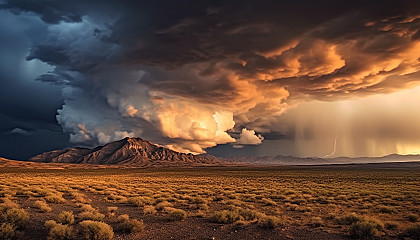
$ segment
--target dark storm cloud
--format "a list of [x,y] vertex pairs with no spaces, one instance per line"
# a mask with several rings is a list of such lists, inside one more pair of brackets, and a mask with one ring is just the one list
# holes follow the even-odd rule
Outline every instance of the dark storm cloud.
[[57,123],[55,117],[57,109],[61,107],[63,103],[61,97],[60,88],[38,83],[33,80],[40,74],[52,68],[38,60],[28,61],[25,60],[31,44],[30,39],[40,37],[47,32],[46,25],[35,16],[23,16],[19,18],[10,13],[4,11],[0,11],[0,29],[1,33],[0,42],[0,134],[0,153],[2,157],[8,157],[14,159],[27,159],[32,156],[41,152],[68,145],[68,134],[63,133],[62,128]]
[[[37,77],[40,82],[54,83],[63,87],[64,106],[57,117],[59,122],[71,135],[71,141],[79,143],[105,143],[123,136],[150,135],[158,142],[177,150],[200,152],[215,145],[239,141],[242,145],[260,143],[257,131],[271,139],[283,137],[270,132],[278,117],[291,107],[301,102],[316,99],[331,101],[381,92],[389,92],[415,85],[419,80],[420,43],[418,39],[420,24],[420,3],[413,1],[155,1],[52,1],[6,1],[1,8],[23,16],[36,14],[48,27],[43,35],[34,34],[27,60],[39,60],[55,68]],[[253,136],[237,140],[225,132],[233,128],[238,132],[253,133]]]

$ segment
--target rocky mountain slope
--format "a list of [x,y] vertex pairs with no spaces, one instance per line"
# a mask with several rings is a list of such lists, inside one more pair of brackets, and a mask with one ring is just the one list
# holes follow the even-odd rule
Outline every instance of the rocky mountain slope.
[[204,155],[197,155],[181,153],[153,144],[140,138],[125,138],[121,140],[112,142],[105,145],[93,149],[83,148],[71,148],[46,152],[33,157],[29,160],[36,162],[65,163],[105,164],[109,165],[116,164],[141,165],[152,165],[156,164],[167,165],[194,165],[219,164],[224,162],[215,157]]

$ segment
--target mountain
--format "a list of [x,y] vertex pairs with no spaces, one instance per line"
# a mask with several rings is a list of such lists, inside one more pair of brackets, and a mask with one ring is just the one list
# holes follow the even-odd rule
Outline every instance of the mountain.
[[392,154],[387,156],[379,157],[358,157],[354,158],[346,157],[326,158],[308,157],[304,158],[288,156],[284,156],[280,155],[272,157],[268,156],[259,157],[251,156],[236,156],[223,159],[229,161],[247,163],[267,165],[315,165],[338,164],[355,164],[376,163],[399,162],[403,162],[420,161],[420,155],[404,155]]
[[396,154],[380,157],[369,157],[351,158],[347,157],[327,158],[322,158],[310,157],[304,158],[278,155],[273,157],[267,156],[263,157],[247,156],[237,156],[225,158],[219,158],[209,155],[197,155],[181,153],[153,144],[140,138],[126,138],[92,149],[78,147],[52,151],[43,153],[33,157],[29,160],[34,162],[51,163],[85,164],[108,165],[141,166],[188,166],[211,165],[253,164],[262,165],[317,165],[340,164],[355,164],[376,163],[401,162],[420,161],[420,155],[400,155]]
[[113,165],[116,164],[149,166],[154,165],[158,166],[175,165],[187,166],[196,165],[204,165],[221,164],[224,162],[215,157],[208,155],[197,155],[181,153],[153,144],[140,138],[125,138],[121,140],[112,142],[102,146],[91,149],[78,147],[52,151],[43,153],[33,157],[29,160],[36,162],[59,163],[72,163]]

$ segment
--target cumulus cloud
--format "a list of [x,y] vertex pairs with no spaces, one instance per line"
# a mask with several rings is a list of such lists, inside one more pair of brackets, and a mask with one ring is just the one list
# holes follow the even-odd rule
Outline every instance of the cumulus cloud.
[[[48,74],[41,75],[38,80],[63,85],[64,106],[58,112],[57,120],[70,135],[73,142],[88,145],[102,144],[124,136],[140,136],[179,151],[201,153],[207,148],[222,144],[233,143],[237,146],[248,144],[259,144],[265,139],[254,131],[269,135],[278,117],[297,104],[315,99],[329,101],[382,92],[390,92],[416,85],[420,79],[419,3],[394,1],[352,2],[351,6],[345,2],[323,1],[315,6],[309,1],[296,1],[292,3],[244,1],[211,1],[205,4],[195,1],[154,3],[123,1],[116,3],[106,1],[96,2],[75,1],[70,4],[39,1],[32,4],[21,1],[6,1],[1,7],[22,15],[35,13],[48,25],[47,34],[42,38],[31,39],[33,45],[27,60],[38,59],[54,67]],[[230,133],[242,131],[238,139]]]
[[254,130],[249,130],[245,128],[243,128],[239,138],[236,142],[236,145],[257,145],[261,144],[264,139],[264,137],[259,134],[257,135]]

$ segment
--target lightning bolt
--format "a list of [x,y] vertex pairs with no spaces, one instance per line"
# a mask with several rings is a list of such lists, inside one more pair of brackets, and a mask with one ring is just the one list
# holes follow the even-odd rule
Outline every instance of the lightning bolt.
[[326,158],[327,158],[335,154],[336,150],[338,136],[339,130],[338,132],[338,128],[337,131],[334,143],[334,147],[333,152],[323,157]]

